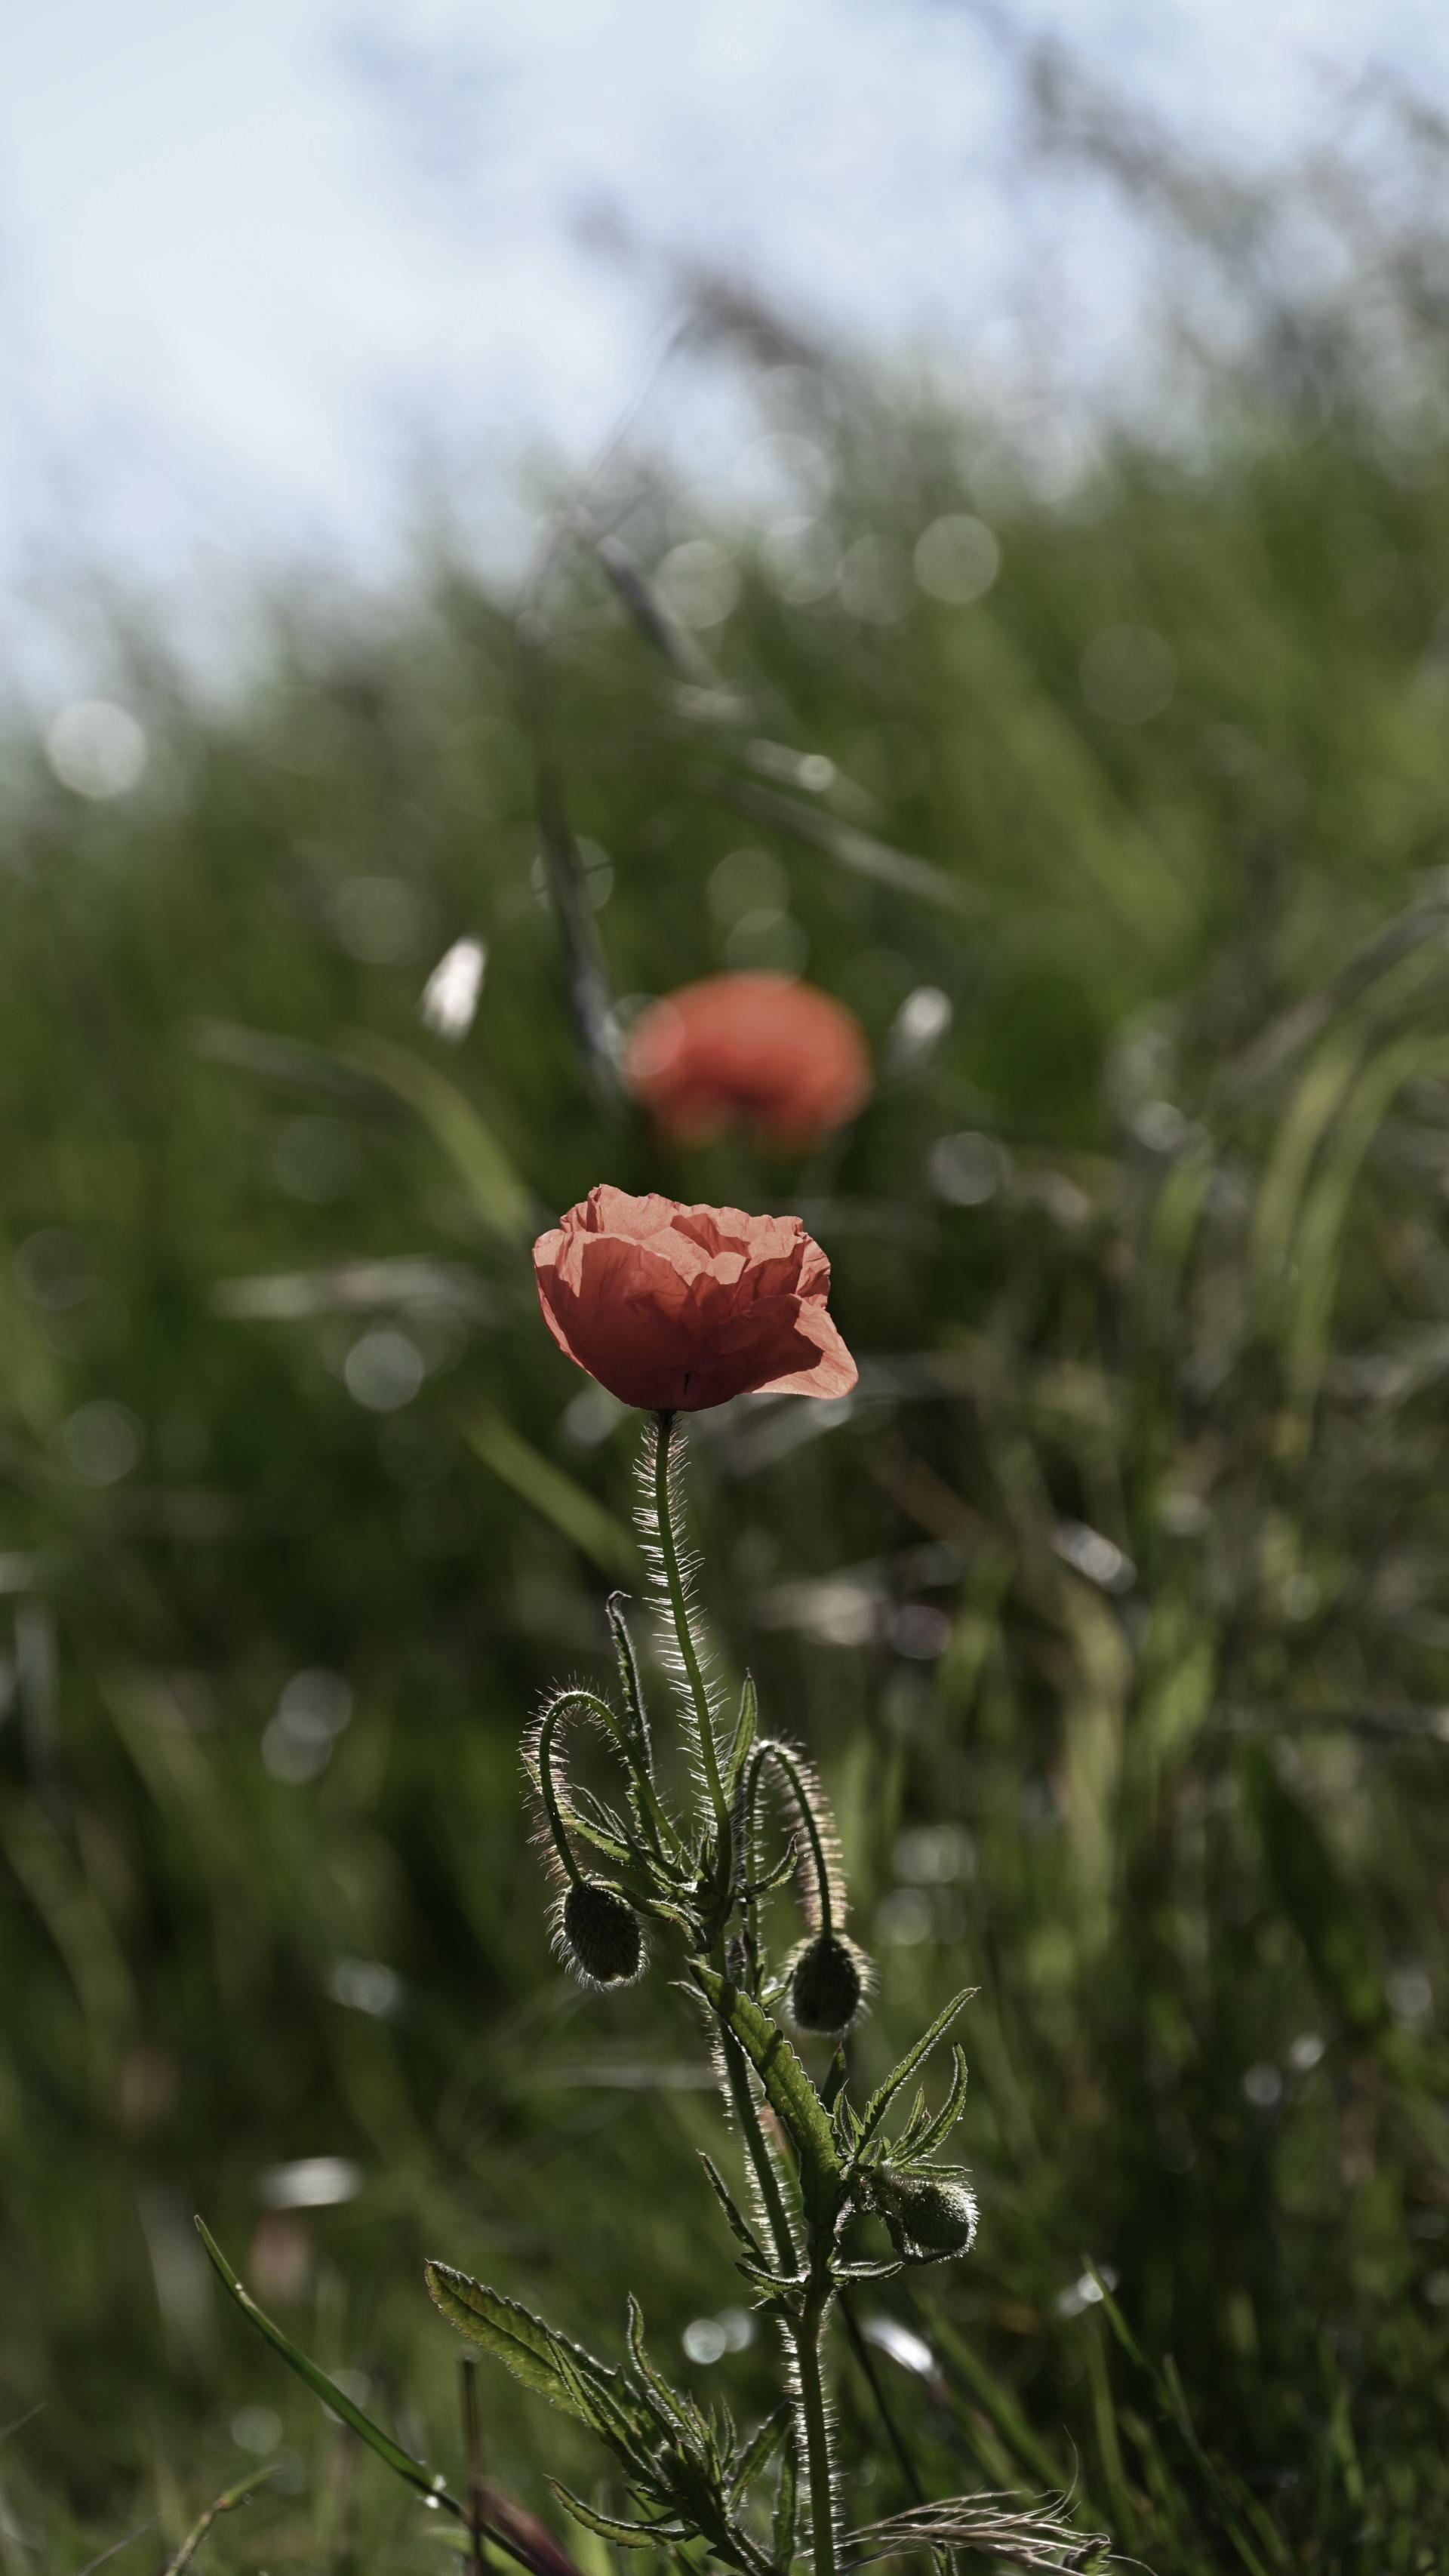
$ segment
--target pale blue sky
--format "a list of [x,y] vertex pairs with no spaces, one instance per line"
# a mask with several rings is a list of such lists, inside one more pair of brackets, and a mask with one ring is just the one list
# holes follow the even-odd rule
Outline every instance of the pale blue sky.
[[[992,326],[1049,293],[1071,357],[1088,376],[1129,360],[1135,308],[1124,247],[1108,216],[1085,203],[1064,227],[1057,205],[1022,190],[1013,164],[1011,89],[996,53],[950,0],[732,0],[728,10],[649,0],[259,0],[202,12],[189,0],[52,0],[10,18],[0,49],[0,667],[36,669],[67,565],[96,563],[160,589],[199,632],[240,575],[297,555],[373,579],[395,562],[425,459],[455,476],[490,543],[506,541],[502,494],[528,447],[587,456],[636,386],[665,305],[658,280],[611,265],[579,240],[580,213],[608,204],[642,242],[731,261],[802,312],[902,353],[933,344],[956,360],[993,349]],[[1335,85],[1371,56],[1395,62],[1449,107],[1449,17],[1437,0],[1191,0],[1014,0],[1024,24],[1057,27],[1110,78],[1235,150],[1275,154],[1317,132]],[[700,455],[736,434],[707,387],[671,383],[653,418]]]

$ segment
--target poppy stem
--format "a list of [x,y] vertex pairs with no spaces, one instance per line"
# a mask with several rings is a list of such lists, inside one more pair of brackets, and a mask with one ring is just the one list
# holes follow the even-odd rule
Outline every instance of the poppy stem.
[[829,2421],[821,2363],[821,2333],[834,2290],[827,2274],[813,2278],[799,2320],[791,2330],[797,2370],[800,2421],[806,2455],[810,2495],[813,2576],[836,2576],[837,2559],[836,2494]]
[[819,1821],[798,1764],[789,1747],[769,1738],[759,1743],[752,1753],[745,1803],[753,1824],[754,1805],[763,1768],[771,1761],[785,1777],[808,1842],[814,1876],[819,1917],[818,1930],[829,1936],[834,1930],[831,1878]]
[[552,1752],[553,1739],[565,1701],[553,1702],[546,1713],[538,1732],[537,1760],[540,1791],[550,1834],[569,1886],[580,1884],[580,1874],[561,1817],[553,1775]]
[[706,1780],[720,1838],[723,1880],[728,1880],[731,1820],[720,1771],[709,1702],[689,1619],[687,1598],[673,1526],[670,1490],[671,1450],[676,1416],[670,1411],[658,1412],[654,1462],[654,1504],[663,1571],[683,1671],[697,1725]]

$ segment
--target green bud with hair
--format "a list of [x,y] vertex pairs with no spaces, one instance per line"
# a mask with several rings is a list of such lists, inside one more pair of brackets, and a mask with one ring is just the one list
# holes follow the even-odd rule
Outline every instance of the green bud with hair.
[[798,1947],[789,1963],[787,1995],[789,2013],[797,2028],[806,2032],[837,2037],[849,2028],[868,1996],[871,1969],[865,1954],[846,1935],[823,1930]]
[[871,2174],[868,2189],[869,2202],[885,2220],[898,2254],[908,2261],[931,2261],[961,2256],[970,2250],[976,2231],[977,2209],[974,2195],[961,2175],[942,2169],[924,2169],[912,2174],[896,2174],[887,2170]]
[[597,1880],[582,1878],[572,1881],[564,1894],[557,1918],[559,1951],[583,1982],[600,1988],[632,1983],[642,1972],[645,1962],[645,1946],[638,1917],[623,1896]]

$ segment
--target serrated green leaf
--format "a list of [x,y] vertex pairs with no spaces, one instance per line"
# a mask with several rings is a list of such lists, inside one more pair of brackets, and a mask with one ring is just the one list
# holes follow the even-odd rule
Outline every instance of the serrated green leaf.
[[758,2238],[743,2215],[714,2163],[706,2152],[699,2151],[703,2166],[733,2234],[762,2267],[767,2261]]
[[666,2519],[653,2523],[638,2522],[605,2513],[580,2498],[560,2479],[550,2476],[549,2484],[567,2511],[582,2527],[619,2546],[627,2548],[653,2548],[690,2537],[685,2525],[674,2519]]
[[627,1846],[629,1841],[628,1827],[620,1812],[583,1784],[574,1784],[571,1794],[575,1812],[588,1815],[600,1830],[608,1833]]
[[724,1782],[726,1795],[733,1799],[757,1731],[757,1698],[752,1676],[747,1673],[742,1687],[739,1713],[726,1765]]
[[962,1989],[869,2098],[861,2119],[860,2142],[864,2143],[874,2134],[890,2104],[950,2027],[966,2004],[979,1989]]
[[756,2303],[761,2309],[773,2313],[782,2311],[787,2303],[787,2291],[796,2284],[784,2284],[764,2264],[756,2265],[747,2258],[740,2258],[733,2267],[746,2279],[752,2283],[760,2294]]
[[749,1881],[744,1892],[751,1899],[757,1901],[790,1878],[797,1867],[799,1856],[798,1844],[792,1835],[785,1845],[776,1861],[767,1867],[763,1875]]
[[954,2046],[952,2081],[945,2101],[940,2109],[912,2144],[913,2157],[919,2162],[927,2158],[946,2140],[959,2118],[964,2102],[968,2078],[966,2058],[959,2046]]
[[921,2132],[926,2126],[928,2114],[924,2091],[918,2088],[904,2127],[898,2138],[897,2147],[902,2154],[908,2154],[916,2144]]
[[831,2113],[832,2130],[839,2151],[843,2157],[850,2155],[858,2142],[861,2130],[860,2120],[843,2089],[834,2102]]
[[599,2407],[580,2402],[579,2390],[603,2403],[608,2414],[618,2410],[617,2375],[580,2348],[570,2343],[525,2308],[439,2260],[425,2264],[425,2281],[436,2306],[465,2337],[498,2358],[522,2384],[599,2430]]
[[828,2224],[837,2206],[840,2169],[830,2122],[816,2088],[783,2030],[759,2005],[721,1975],[700,1963],[692,1963],[692,1974],[721,2020],[734,2031],[756,2071],[769,2102],[793,2141],[798,2161],[802,2201],[809,2217]]
[[637,2299],[629,2293],[627,2339],[631,2362],[641,2384],[645,2402],[653,2401],[653,2409],[664,2428],[678,2442],[691,2449],[702,2446],[706,2438],[706,2427],[698,2409],[684,2393],[675,2390],[651,2360],[645,2347],[643,2314]]
[[610,1594],[605,1606],[607,1619],[614,1648],[630,1724],[637,1741],[647,1752],[649,1741],[647,1710],[637,1658],[625,1615],[626,1594],[620,1589]]
[[195,2222],[207,2254],[224,2287],[255,2329],[266,2339],[325,2406],[350,2427],[366,2445],[413,2488],[459,2516],[463,2509],[447,2490],[444,2482],[388,2435],[275,2325],[255,2302],[225,2260],[218,2245],[198,2215]]
[[743,2451],[735,2467],[731,2482],[732,2499],[742,2497],[752,2483],[764,2470],[790,2435],[794,2412],[791,2400],[782,2401],[762,2422]]
[[633,2474],[648,2474],[652,2449],[658,2438],[658,2424],[653,2414],[619,2378],[608,2386],[586,2379],[577,2367],[574,2349],[561,2344],[555,2356],[566,2393],[566,2406],[601,2437]]

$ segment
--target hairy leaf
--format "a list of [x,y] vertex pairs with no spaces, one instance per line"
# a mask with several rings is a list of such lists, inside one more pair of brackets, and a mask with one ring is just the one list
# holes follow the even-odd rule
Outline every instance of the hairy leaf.
[[582,2527],[619,2546],[629,2548],[652,2548],[691,2537],[685,2525],[671,2517],[650,2524],[612,2516],[585,2502],[558,2478],[550,2476],[549,2483],[568,2512]]
[[742,1688],[738,1718],[726,1765],[724,1782],[726,1795],[732,1798],[737,1790],[747,1757],[755,1738],[757,1723],[757,1701],[753,1678],[747,1673]]
[[521,2306],[443,2262],[429,2261],[425,2266],[426,2285],[437,2307],[466,2337],[501,2360],[522,2384],[600,2430],[600,2405],[579,2403],[576,2391],[603,2402],[603,2412],[610,2417],[617,2409],[617,2375]]
[[953,2047],[953,2069],[951,2085],[945,2102],[917,2141],[915,2151],[921,2157],[928,2156],[945,2141],[959,2118],[963,2107],[968,2081],[968,2070],[964,2053],[958,2045]]
[[759,2264],[764,2265],[766,2259],[758,2238],[739,2209],[721,2175],[708,2154],[701,2150],[700,2157],[712,2187],[734,2236],[752,2255]]
[[978,1990],[962,1989],[869,2098],[862,2116],[862,2141],[867,2141],[874,2134],[891,2103],[941,2038],[945,2036],[962,2009]]
[[628,2323],[627,2338],[631,2361],[646,2403],[653,2401],[652,2408],[665,2429],[676,2441],[691,2450],[702,2449],[708,2440],[702,2416],[691,2398],[673,2388],[649,2357],[644,2340],[644,2319],[638,2301],[631,2292],[628,2299]]
[[739,2498],[770,2463],[782,2445],[790,2440],[794,2416],[793,2403],[788,2399],[782,2401],[762,2422],[740,2456],[734,2470],[731,2482],[732,2498]]

